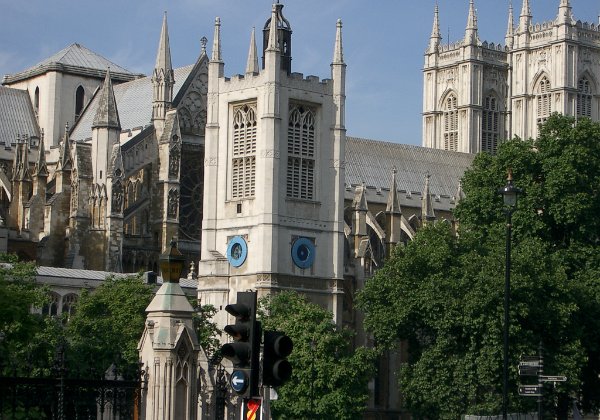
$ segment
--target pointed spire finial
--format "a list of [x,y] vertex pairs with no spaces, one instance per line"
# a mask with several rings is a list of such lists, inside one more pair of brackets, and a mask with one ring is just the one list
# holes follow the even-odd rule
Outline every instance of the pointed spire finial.
[[562,24],[571,24],[573,20],[572,9],[570,4],[570,0],[561,0],[560,2],[557,19],[557,23]]
[[211,61],[216,62],[221,62],[221,47],[220,32],[221,22],[219,17],[216,17],[215,20],[214,30],[213,45]]
[[514,20],[513,11],[512,0],[509,3],[509,9],[508,18],[507,29],[505,39],[505,44],[510,47],[512,47],[513,42],[514,28]]
[[[117,107],[111,80],[110,66],[108,67],[103,85],[99,94],[98,107],[93,121],[92,128],[100,127],[107,128],[115,128],[120,130],[121,128]],[[65,136],[68,136],[68,125],[65,131]]]
[[465,39],[466,43],[472,45],[477,44],[478,40],[477,18],[476,11],[474,4],[474,0],[469,0],[469,11],[466,30],[465,35]]
[[249,49],[246,68],[245,74],[250,74],[259,73],[258,59],[256,42],[255,37],[255,28],[253,27],[252,29]]
[[273,3],[270,25],[269,30],[269,34],[268,43],[266,51],[279,51],[277,40],[277,19],[278,21],[277,12],[277,5]]
[[430,38],[429,52],[435,52],[439,46],[441,42],[442,38],[440,30],[439,19],[439,8],[437,0],[436,2],[434,12],[434,16],[431,35]]
[[162,24],[160,37],[156,60],[155,69],[155,76],[159,76],[162,72],[164,78],[170,77],[172,72],[172,68],[170,48],[167,20],[167,12],[165,11],[163,16],[163,20]]
[[519,22],[519,32],[528,32],[532,17],[529,2],[529,0],[523,0],[521,12]]
[[424,224],[431,220],[435,219],[435,213],[433,207],[433,203],[431,199],[430,188],[430,174],[428,171],[425,176],[425,185],[424,190],[422,196],[422,204],[421,219]]
[[336,25],[336,36],[334,49],[333,64],[344,64],[343,53],[342,30],[342,20],[338,18]]
[[392,185],[391,185],[386,208],[386,212],[392,214],[401,214],[400,198],[398,194],[397,189],[396,177],[397,171],[396,167],[393,167],[392,172]]

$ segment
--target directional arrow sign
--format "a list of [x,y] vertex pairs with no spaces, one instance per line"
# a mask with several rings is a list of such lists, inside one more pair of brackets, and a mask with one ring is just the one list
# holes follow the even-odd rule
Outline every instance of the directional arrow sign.
[[540,379],[542,382],[564,382],[568,379],[567,378],[566,376],[547,376],[542,375],[541,374]]
[[540,367],[544,366],[543,365],[543,362],[540,360],[535,360],[533,361],[523,361],[519,362],[519,366]]
[[536,376],[540,373],[541,373],[542,368],[540,367],[523,366],[519,366],[519,375],[524,376]]
[[244,391],[248,384],[247,376],[244,371],[238,370],[232,372],[230,379],[230,383],[233,390],[238,393],[242,393]]
[[519,395],[524,396],[542,396],[542,386],[538,385],[523,385],[518,388]]

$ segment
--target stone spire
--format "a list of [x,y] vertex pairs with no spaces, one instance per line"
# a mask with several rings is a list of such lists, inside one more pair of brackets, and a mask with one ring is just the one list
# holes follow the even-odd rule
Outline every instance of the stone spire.
[[430,53],[437,51],[442,39],[439,22],[439,7],[436,1],[434,12],[434,17],[431,35],[430,37],[429,50]]
[[22,139],[17,135],[15,157],[13,165],[13,181],[31,181],[31,175],[29,170],[28,155],[28,143],[29,143],[27,135],[23,135]]
[[368,211],[368,207],[366,197],[366,187],[363,182],[363,184],[361,187],[357,187],[356,190],[355,198],[354,203],[354,209],[357,211]]
[[163,17],[161,32],[157,54],[156,62],[152,77],[153,91],[153,110],[152,121],[164,120],[167,111],[172,101],[174,81],[174,73],[172,67],[166,12]]
[[572,9],[570,4],[570,0],[560,0],[560,2],[557,19],[557,24],[571,24],[573,20]]
[[514,42],[513,38],[514,32],[514,20],[513,11],[512,0],[509,4],[509,9],[508,18],[507,29],[505,38],[505,42],[506,46],[511,47],[512,47]]
[[531,23],[531,17],[532,19],[531,11],[529,3],[529,0],[523,0],[519,23],[519,32],[527,32],[529,31],[529,27]]
[[256,42],[255,37],[255,28],[253,27],[251,35],[250,43],[247,61],[246,69],[245,73],[250,74],[259,73],[259,68],[257,50]]
[[42,129],[41,135],[40,142],[38,150],[39,150],[38,157],[34,169],[34,177],[48,177],[49,173],[48,174],[46,159],[45,155],[44,140],[44,133]]
[[457,191],[455,199],[455,204],[458,204],[461,200],[465,198],[466,196],[464,192],[462,184],[462,180],[459,180],[458,188]]
[[92,128],[114,128],[120,130],[121,128],[118,112],[110,75],[110,68],[107,68],[106,76],[99,95],[98,106],[93,122]]
[[277,40],[277,5],[273,3],[269,29],[269,34],[267,47],[266,51],[279,51]]
[[474,4],[474,0],[470,0],[469,7],[469,11],[466,29],[465,36],[465,43],[468,45],[477,45],[478,41],[477,19],[476,12]]
[[333,64],[344,64],[343,54],[342,31],[342,20],[338,18],[336,26],[336,36],[334,49]]
[[396,179],[397,169],[393,167],[392,176],[392,184],[390,188],[390,192],[388,196],[386,212],[390,214],[401,214],[400,199],[397,190],[397,186]]
[[422,199],[421,220],[423,224],[425,224],[430,221],[435,219],[435,213],[433,207],[433,203],[431,199],[430,188],[430,175],[428,172],[425,177],[425,185],[424,190],[422,194]]
[[221,50],[220,29],[221,25],[220,18],[216,16],[215,21],[214,30],[213,45],[212,52],[211,61],[216,62],[222,62],[221,54]]
[[59,157],[57,170],[64,171],[71,170],[72,166],[72,162],[70,150],[70,141],[68,135],[69,128],[67,123],[65,126],[65,132],[63,140],[60,145],[59,152]]

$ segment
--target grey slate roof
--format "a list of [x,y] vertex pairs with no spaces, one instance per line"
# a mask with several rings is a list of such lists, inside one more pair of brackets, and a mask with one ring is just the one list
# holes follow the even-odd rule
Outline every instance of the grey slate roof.
[[456,194],[459,182],[465,171],[471,164],[475,155],[416,146],[377,141],[351,137],[347,137],[346,150],[346,166],[345,170],[346,186],[355,186],[364,183],[368,187],[388,190],[392,184],[392,171],[395,166],[397,170],[397,189],[413,193],[421,193],[425,185],[425,174],[430,173],[430,194],[451,197]]
[[[113,86],[114,93],[117,105],[122,130],[132,129],[138,127],[143,127],[151,122],[152,112],[153,87],[150,76]],[[79,120],[71,133],[71,139],[76,140],[84,140],[91,138],[93,121],[99,102],[99,94],[97,93],[92,100]],[[175,77],[174,94],[179,91],[192,69],[193,65],[175,69]]]
[[128,70],[114,63],[98,54],[79,44],[74,43],[39,63],[21,72],[4,76],[3,83],[12,83],[42,74],[49,71],[57,71],[95,77],[104,77],[107,67],[111,68],[112,76],[113,80],[124,81],[131,80],[139,76],[132,73]]
[[27,91],[23,90],[4,87],[0,86],[0,142],[4,142],[5,146],[15,142],[17,135],[27,134],[31,137],[40,137],[40,131],[29,96]]

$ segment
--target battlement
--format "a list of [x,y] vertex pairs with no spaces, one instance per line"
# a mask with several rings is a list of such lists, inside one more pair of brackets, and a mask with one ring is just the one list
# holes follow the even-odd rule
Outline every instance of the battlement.
[[600,23],[597,24],[579,21],[577,21],[576,25],[577,31],[577,35],[580,41],[592,43],[600,46]]
[[[286,76],[283,76],[281,80],[282,85],[290,88],[303,90],[316,93],[330,95],[333,85],[328,77],[321,80],[318,76],[312,75],[304,76],[304,73],[294,72]],[[222,91],[234,91],[254,87],[261,85],[264,81],[263,77],[264,72],[254,73],[244,75],[240,74],[236,74],[230,77],[224,77],[221,79],[225,84]]]

